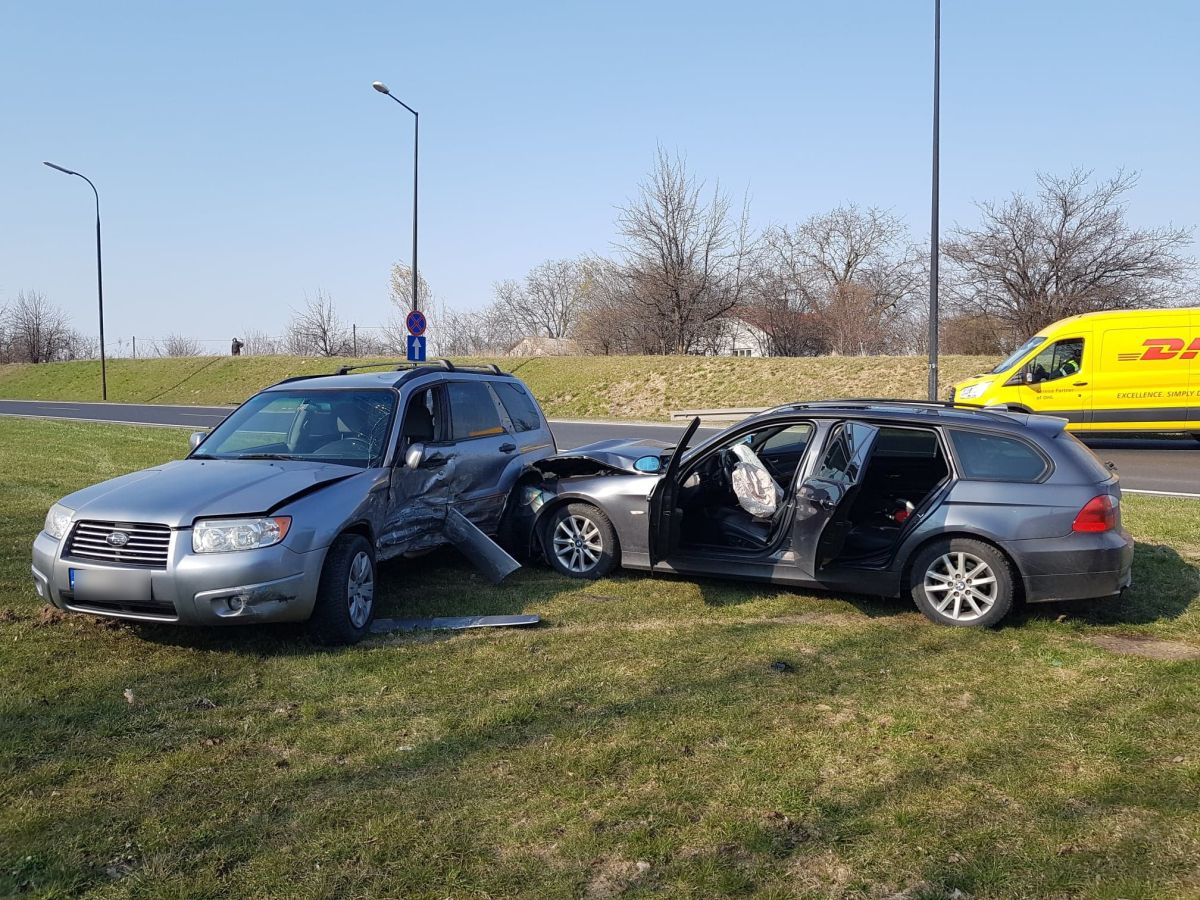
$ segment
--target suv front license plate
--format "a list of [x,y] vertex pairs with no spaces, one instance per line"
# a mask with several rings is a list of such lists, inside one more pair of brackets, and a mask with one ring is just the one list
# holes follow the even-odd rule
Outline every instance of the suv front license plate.
[[74,595],[75,602],[82,604],[90,602],[99,603],[144,604],[151,602],[151,576],[148,570],[121,570],[111,571],[95,569],[80,569],[70,568],[69,573],[70,588]]

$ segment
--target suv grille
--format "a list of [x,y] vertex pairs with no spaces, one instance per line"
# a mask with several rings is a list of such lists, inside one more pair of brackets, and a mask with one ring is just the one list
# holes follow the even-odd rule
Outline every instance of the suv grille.
[[[71,556],[83,559],[100,561],[118,565],[137,566],[151,568],[166,568],[169,550],[171,531],[167,525],[148,523],[125,523],[81,521],[74,528],[67,551]],[[126,536],[125,543],[113,543],[109,537],[118,532]]]

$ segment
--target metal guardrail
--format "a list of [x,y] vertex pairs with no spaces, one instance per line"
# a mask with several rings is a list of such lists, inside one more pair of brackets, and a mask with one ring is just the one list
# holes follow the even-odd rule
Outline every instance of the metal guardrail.
[[726,408],[672,411],[670,415],[671,421],[682,420],[690,420],[699,416],[702,422],[734,422],[755,414],[765,411],[768,407],[746,407],[744,408]]

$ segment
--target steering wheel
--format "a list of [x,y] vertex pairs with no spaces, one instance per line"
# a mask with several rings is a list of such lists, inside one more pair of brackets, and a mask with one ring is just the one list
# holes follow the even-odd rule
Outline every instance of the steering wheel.
[[732,492],[732,474],[736,465],[739,461],[737,457],[729,448],[721,450],[717,457],[718,465],[713,473],[713,479],[718,488]]
[[[370,456],[370,444],[367,440],[357,437],[348,437],[329,442],[313,451],[312,455],[318,456],[325,455],[352,456],[358,455],[357,451],[364,457]],[[351,453],[345,453],[344,450],[351,450]]]

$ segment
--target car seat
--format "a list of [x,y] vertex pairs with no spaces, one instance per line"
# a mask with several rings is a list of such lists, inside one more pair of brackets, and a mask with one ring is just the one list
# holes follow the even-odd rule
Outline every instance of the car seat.
[[435,437],[435,425],[432,413],[428,409],[420,398],[411,402],[407,411],[402,429],[402,436],[407,447],[416,442],[426,442],[433,441]]

